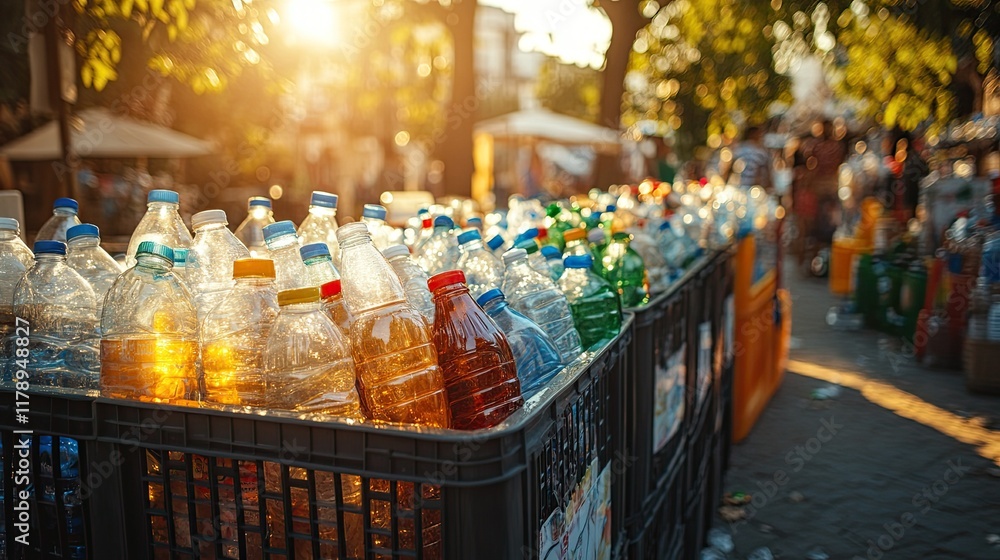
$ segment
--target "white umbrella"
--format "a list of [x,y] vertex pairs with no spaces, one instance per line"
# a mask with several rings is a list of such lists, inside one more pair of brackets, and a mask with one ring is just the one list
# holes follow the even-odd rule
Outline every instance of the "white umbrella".
[[621,148],[619,133],[614,130],[572,117],[563,115],[541,108],[532,108],[511,113],[480,122],[475,125],[475,133],[487,133],[497,139],[514,139],[518,138],[540,140],[565,145],[578,145],[589,146],[602,153],[618,153]]
[[[201,156],[213,153],[213,147],[210,143],[166,127],[117,115],[104,108],[89,108],[70,117],[69,125],[72,152],[82,158],[129,158],[136,157],[159,158],[185,158]],[[0,154],[13,161],[44,161],[61,159],[58,125],[54,120],[0,148]]]

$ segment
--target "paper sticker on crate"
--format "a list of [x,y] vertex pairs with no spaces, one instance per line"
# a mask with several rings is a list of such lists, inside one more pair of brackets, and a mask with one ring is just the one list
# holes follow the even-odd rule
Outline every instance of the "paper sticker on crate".
[[712,378],[712,345],[713,339],[711,322],[707,321],[700,324],[698,330],[699,334],[697,358],[697,393],[696,406],[695,411],[700,410],[708,391]]
[[685,359],[686,355],[686,342],[666,360],[666,368],[657,363],[655,370],[656,375],[655,382],[653,432],[653,454],[658,453],[679,430],[684,414],[684,404],[686,369]]
[[569,503],[564,510],[556,509],[543,525],[539,537],[539,560],[561,560],[580,559],[607,560],[610,556],[611,547],[610,534],[606,529],[612,515],[610,503],[610,463],[605,464],[598,472],[599,464],[596,458],[589,467],[583,479],[574,490]]

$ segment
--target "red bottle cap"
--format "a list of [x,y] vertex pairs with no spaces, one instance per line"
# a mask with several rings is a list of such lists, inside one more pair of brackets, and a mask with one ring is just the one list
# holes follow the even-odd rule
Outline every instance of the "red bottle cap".
[[334,280],[324,284],[320,288],[320,295],[323,300],[327,298],[341,293],[342,288],[341,286],[341,282],[338,278],[338,280]]
[[452,270],[439,273],[430,277],[428,280],[428,287],[431,292],[435,292],[440,288],[449,285],[466,282],[466,278],[464,272],[460,270]]

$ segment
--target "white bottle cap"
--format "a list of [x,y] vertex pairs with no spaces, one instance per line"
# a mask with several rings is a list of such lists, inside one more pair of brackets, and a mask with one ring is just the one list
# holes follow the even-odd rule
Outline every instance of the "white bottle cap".
[[194,214],[191,219],[192,229],[196,230],[205,225],[219,223],[228,225],[227,215],[224,210],[214,209],[212,210],[207,210]]

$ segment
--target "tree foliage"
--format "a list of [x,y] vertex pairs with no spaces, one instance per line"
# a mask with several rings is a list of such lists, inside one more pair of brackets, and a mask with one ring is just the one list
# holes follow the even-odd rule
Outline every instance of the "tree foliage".
[[549,57],[541,66],[536,87],[536,95],[542,106],[556,112],[593,122],[598,121],[600,106],[600,73],[595,70],[561,63]]

